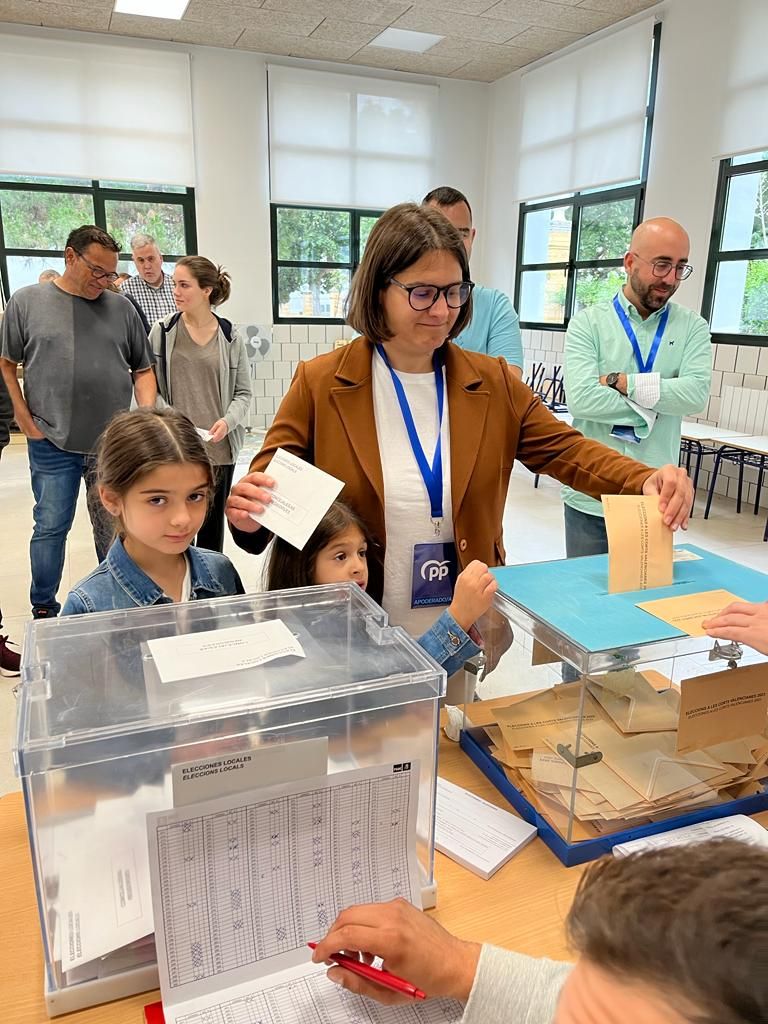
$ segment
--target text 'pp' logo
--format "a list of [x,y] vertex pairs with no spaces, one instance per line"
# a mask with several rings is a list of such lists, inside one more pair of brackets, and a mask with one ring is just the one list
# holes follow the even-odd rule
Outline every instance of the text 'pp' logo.
[[420,569],[420,574],[423,580],[430,582],[440,581],[448,577],[449,573],[449,562],[432,559],[425,562]]

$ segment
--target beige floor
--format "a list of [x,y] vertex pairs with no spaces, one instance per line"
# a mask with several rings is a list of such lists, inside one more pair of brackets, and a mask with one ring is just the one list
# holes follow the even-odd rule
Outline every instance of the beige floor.
[[[3,453],[0,463],[0,601],[3,611],[3,631],[21,645],[29,617],[29,576],[28,542],[32,527],[32,498],[24,443],[12,443]],[[538,489],[533,488],[533,478],[523,467],[517,467],[512,477],[504,520],[507,561],[511,564],[564,557],[562,507],[559,497],[559,485],[543,478]],[[754,517],[749,511],[736,516],[734,502],[718,498],[706,523],[700,513],[693,519],[686,540],[768,573],[768,543],[762,543],[763,516]],[[95,567],[95,555],[83,495],[67,547],[67,555],[60,594],[61,601],[69,588]],[[14,680],[0,677],[0,795],[18,787],[11,761],[15,723]],[[248,590],[260,589],[262,561],[241,551],[227,538],[225,550],[237,567]],[[245,471],[253,449],[253,445],[242,453],[238,475]]]

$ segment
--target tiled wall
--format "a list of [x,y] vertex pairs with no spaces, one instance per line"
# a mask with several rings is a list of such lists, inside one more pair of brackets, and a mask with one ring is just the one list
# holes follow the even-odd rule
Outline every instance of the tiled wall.
[[271,327],[271,339],[263,339],[261,349],[252,361],[252,371],[254,395],[250,423],[251,430],[261,432],[268,428],[281,401],[289,386],[299,361],[310,359],[332,350],[337,339],[351,339],[356,333],[349,327],[337,325],[296,325],[278,324]]
[[[712,424],[718,424],[722,388],[730,386],[768,390],[768,348],[715,344],[713,348],[713,369],[710,395],[706,408],[697,416],[689,418]],[[561,365],[565,333],[540,330],[523,330],[522,335],[527,375],[533,362],[543,362],[550,366]],[[738,466],[724,463],[715,484],[715,492],[736,499],[738,484]],[[754,505],[758,473],[757,468],[747,468],[744,473],[743,502]],[[699,478],[699,495],[697,500],[701,501],[708,486],[712,457],[704,457]],[[768,510],[768,471],[760,494],[760,507]]]

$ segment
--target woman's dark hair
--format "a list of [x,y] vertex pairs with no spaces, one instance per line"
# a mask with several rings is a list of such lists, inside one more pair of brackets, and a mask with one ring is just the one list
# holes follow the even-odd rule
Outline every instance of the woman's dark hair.
[[[371,340],[387,340],[393,336],[387,324],[380,293],[390,284],[390,280],[431,252],[442,251],[451,254],[460,266],[462,281],[470,281],[468,257],[460,234],[441,212],[434,207],[405,203],[390,208],[378,219],[369,236],[363,257],[352,281],[347,302],[347,322],[357,331]],[[460,310],[448,337],[453,338],[459,335],[471,318],[472,304],[471,297]]]
[[371,542],[367,528],[359,516],[345,502],[335,500],[301,551],[279,537],[274,538],[267,569],[266,591],[289,589],[313,585],[317,557],[320,551],[332,542],[333,538],[343,531],[353,526],[358,528],[370,546]]
[[119,413],[112,418],[99,439],[97,450],[97,484],[121,497],[144,476],[161,466],[184,463],[199,465],[206,475],[209,488],[209,504],[215,485],[215,470],[202,441],[191,421],[174,408],[159,409],[141,409]]
[[209,299],[211,306],[216,307],[226,302],[230,295],[231,289],[231,277],[221,266],[217,266],[207,258],[200,256],[185,256],[176,261],[176,266],[182,266],[187,268],[201,288],[211,287]]

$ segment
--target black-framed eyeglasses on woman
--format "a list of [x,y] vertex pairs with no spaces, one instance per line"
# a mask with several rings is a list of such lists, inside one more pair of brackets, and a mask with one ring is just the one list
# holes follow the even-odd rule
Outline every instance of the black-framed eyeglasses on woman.
[[474,281],[464,281],[441,287],[430,285],[406,285],[391,277],[388,281],[407,292],[410,306],[415,310],[422,311],[429,309],[437,302],[440,295],[444,295],[449,308],[456,309],[460,308],[467,303],[474,287]]
[[692,265],[683,263],[673,264],[671,260],[659,259],[650,261],[640,256],[632,251],[631,255],[643,262],[647,263],[652,267],[652,271],[655,277],[664,278],[674,269],[676,279],[680,281],[686,280],[692,274],[694,269]]
[[76,250],[73,250],[76,254],[86,265],[95,279],[100,280],[104,280],[105,279],[110,282],[116,281],[119,275],[115,272],[110,272],[106,271],[92,263],[81,253]]

